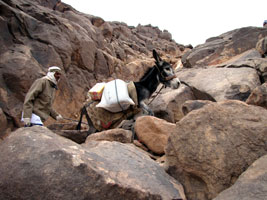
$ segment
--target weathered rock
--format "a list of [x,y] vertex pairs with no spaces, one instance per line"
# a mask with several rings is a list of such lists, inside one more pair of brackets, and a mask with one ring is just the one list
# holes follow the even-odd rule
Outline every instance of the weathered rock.
[[265,200],[267,196],[267,167],[266,169],[267,163],[267,155],[265,155],[260,158],[253,163],[238,179],[233,186],[232,186],[228,189],[220,193],[214,200],[234,200],[238,199],[243,200],[251,200],[249,199],[258,200]]
[[[27,47],[21,45],[17,45],[13,50],[7,51],[1,55],[0,64],[0,72],[2,80],[0,82],[0,100],[3,104],[1,106],[4,112],[8,114],[11,117],[16,119],[16,121],[20,121],[22,108],[22,104],[24,100],[25,93],[35,79],[41,76],[41,69],[37,62],[32,58],[29,57],[30,49]],[[32,73],[28,73],[29,70]]]
[[235,68],[248,67],[256,69],[260,78],[262,82],[266,82],[267,80],[267,59],[265,58],[254,58],[252,59],[248,59],[241,61],[239,61],[226,65],[227,68]]
[[254,68],[256,69],[258,64],[255,63],[255,60],[263,59],[262,58],[260,54],[257,50],[253,49],[252,49],[244,52],[235,56],[228,60],[222,63],[210,66],[208,67],[213,68],[224,68],[222,67],[231,68],[238,68],[245,67]]
[[244,67],[253,68],[257,70],[258,74],[259,75],[262,82],[267,80],[267,65],[266,58],[261,58],[260,54],[254,49],[250,50],[249,50],[237,56],[236,56],[229,60],[223,63],[214,66],[212,67],[217,67],[236,68],[240,68]]
[[175,127],[175,124],[167,122],[164,120],[155,117],[149,116],[143,116],[138,118],[137,119],[134,128],[139,141],[140,141],[146,145],[151,151],[157,154],[163,154],[165,146],[166,146],[169,135],[171,134]]
[[172,36],[171,33],[170,33],[166,30],[165,30],[159,34],[159,38],[167,40],[170,40],[168,41],[172,40]]
[[247,104],[255,105],[263,107],[267,109],[267,82],[263,84],[254,89],[246,101]]
[[[55,123],[48,126],[46,127],[49,129],[53,131],[54,130],[76,130],[77,124],[77,122],[73,122],[69,123]],[[63,121],[62,119],[61,121]]]
[[256,70],[249,68],[210,68],[208,69],[193,69],[183,70],[179,72],[179,76],[180,80],[185,82],[201,91],[208,93],[211,96],[217,101],[220,101],[228,99],[233,99],[245,101],[248,97],[254,88],[255,88],[261,84]]
[[138,147],[139,150],[150,157],[150,158],[155,161],[160,157],[157,155],[153,154],[153,152],[149,151],[144,145],[137,140],[133,140],[133,144],[131,145],[136,145],[134,146]]
[[185,103],[183,103],[182,107],[182,111],[185,117],[185,115],[186,115],[190,112],[194,110],[195,110],[199,109],[208,104],[212,103],[211,101],[203,100],[190,100],[186,101]]
[[256,63],[253,61],[256,60],[261,59],[261,56],[259,52],[254,49],[246,51],[245,52],[236,56],[235,56],[229,60],[223,63],[216,65],[217,67],[221,67],[236,68],[247,67],[256,68]]
[[151,59],[147,59],[141,58],[143,59],[135,59],[134,61],[130,62],[127,64],[126,65],[124,70],[128,71],[127,78],[134,77],[135,80],[139,79],[137,78],[143,75],[144,73],[144,68],[148,69],[144,66],[152,66],[154,63],[155,62]]
[[102,26],[99,27],[101,30],[104,37],[110,39],[112,38],[113,31],[113,27],[108,23],[105,22]]
[[73,141],[79,144],[81,144],[85,142],[87,138],[90,134],[88,130],[50,130],[60,136],[64,137]]
[[255,63],[255,70],[256,68],[258,72],[262,81],[263,82],[267,82],[267,58],[264,58],[260,59],[254,59],[251,61]]
[[197,46],[182,58],[183,63],[184,67],[195,67],[193,68],[200,67],[206,67],[212,65],[216,65],[224,62],[239,54],[251,49],[255,48],[258,41],[263,38],[267,36],[267,28],[249,27],[244,27],[244,28],[233,30],[225,33],[217,37],[210,38],[206,40],[206,43]]
[[150,107],[154,113],[155,117],[163,119],[169,122],[174,123],[178,121],[184,116],[182,112],[182,105],[185,101],[195,99],[195,97],[193,93],[189,87],[185,86],[181,86],[179,89],[175,90],[169,89],[165,89],[165,91],[163,91],[163,94],[159,94],[151,104]]
[[91,20],[92,24],[97,27],[99,27],[105,23],[105,22],[102,18],[98,17],[93,17]]
[[161,167],[163,167],[167,172],[168,166],[166,164],[166,156],[164,155],[160,157],[155,161],[158,162]]
[[[109,169],[105,172],[111,175],[109,176],[115,179],[125,187],[132,184],[137,188],[144,192],[149,191],[150,198],[161,199],[169,199],[173,198],[182,199],[186,199],[184,195],[183,188],[178,182],[167,174],[155,161],[149,160],[149,156],[141,150],[137,149],[133,144],[125,144],[114,142],[109,142],[105,141],[99,142],[92,142],[94,141],[82,145],[87,149],[101,156],[105,159],[112,160],[109,164]],[[99,163],[99,167],[107,170],[106,163]],[[151,177],[150,174],[154,174]],[[153,197],[154,193],[156,197]],[[175,193],[178,191],[179,194]]]
[[132,141],[132,133],[131,131],[118,128],[116,129],[112,129],[105,131],[95,133],[88,136],[85,142],[86,143],[92,141],[115,141],[123,143],[131,143]]
[[62,136],[71,140],[79,144],[84,143],[89,134],[90,134],[88,130],[89,127],[87,125],[83,124],[82,124],[83,126],[81,130],[76,130],[77,125],[78,124],[73,122],[71,123],[55,123],[47,126],[47,128],[58,135]]
[[259,53],[264,57],[266,57],[267,55],[267,37],[265,37],[258,41],[257,45],[256,43],[256,48]]
[[8,123],[7,125],[7,120],[5,115],[2,109],[0,107],[0,125],[1,123],[0,130],[0,138],[3,138],[5,135],[5,131],[7,127]]
[[234,184],[238,177],[257,159],[267,153],[267,128],[266,124],[267,116],[267,110],[257,106],[251,106],[239,101],[229,100],[216,103],[212,103],[205,105],[201,108],[188,113],[183,119],[176,123],[176,127],[170,136],[166,148],[166,162],[169,167],[168,172],[183,184],[188,199],[197,199],[201,200],[214,198],[222,191]]
[[188,84],[189,83],[181,82],[184,84],[188,87],[189,87],[192,92],[194,96],[194,99],[201,100],[207,100],[215,102],[217,101],[209,94],[204,91],[200,90],[197,88],[193,86]]
[[[11,117],[11,124],[16,128],[20,126],[19,122],[21,117],[22,105],[26,93],[34,80],[46,74],[48,68],[52,65],[56,65],[62,68],[64,73],[60,82],[54,105],[55,109],[64,116],[70,118],[77,119],[81,108],[86,98],[87,91],[97,82],[101,82],[115,78],[120,78],[126,80],[135,80],[140,79],[145,70],[149,67],[151,63],[144,62],[138,69],[139,73],[132,69],[133,73],[130,73],[126,66],[135,60],[143,61],[152,57],[151,50],[155,48],[160,52],[168,55],[175,63],[177,54],[182,55],[179,45],[171,39],[167,31],[162,31],[156,27],[148,26],[130,27],[123,23],[113,22],[106,22],[99,17],[81,13],[66,4],[62,3],[54,11],[53,9],[57,2],[56,0],[37,1],[31,0],[12,0],[10,1],[0,1],[0,59],[0,95],[1,107],[6,114]],[[50,118],[44,125],[49,125],[55,122]],[[157,39],[148,38],[149,33],[153,33]],[[138,30],[144,28],[144,32]]]
[[[181,87],[180,85],[179,89],[174,90],[170,88],[166,88],[164,89],[158,94],[157,90],[154,95],[152,95],[151,99],[149,100],[153,102],[149,105],[153,112],[155,117],[166,120],[167,121],[173,123],[178,122],[184,115],[182,108],[183,103],[187,101],[188,100],[197,100],[195,99],[206,100],[215,101],[215,100],[212,96],[205,92],[200,90],[195,87],[191,86],[184,82],[182,82]],[[160,90],[159,87],[158,90]]]
[[133,144],[139,148],[147,152],[150,150],[142,144],[142,143],[137,140],[133,140]]
[[35,126],[30,128],[21,128],[11,134],[0,146],[0,171],[1,175],[0,184],[0,199],[41,199],[45,200],[58,199],[104,199],[185,199],[181,185],[174,179],[167,174],[159,165],[133,146],[130,146],[116,142],[107,142],[107,141],[87,143],[84,147],[64,138],[58,136],[45,127],[39,127]]

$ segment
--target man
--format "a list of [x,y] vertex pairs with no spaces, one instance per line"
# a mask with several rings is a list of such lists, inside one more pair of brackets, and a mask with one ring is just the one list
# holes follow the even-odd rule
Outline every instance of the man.
[[264,20],[263,25],[263,27],[267,27],[267,20]]
[[63,119],[61,115],[56,112],[52,107],[52,105],[55,95],[55,90],[57,90],[57,84],[60,78],[61,74],[61,70],[58,66],[53,66],[48,69],[47,75],[43,77],[38,79],[34,82],[26,95],[24,102],[23,108],[22,119],[26,127],[37,125],[43,126],[43,122],[50,116],[56,120],[60,120]]

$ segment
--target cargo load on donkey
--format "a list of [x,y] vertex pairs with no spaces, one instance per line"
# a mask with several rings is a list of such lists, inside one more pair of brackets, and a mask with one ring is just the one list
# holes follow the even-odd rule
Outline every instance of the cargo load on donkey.
[[[130,105],[127,109],[123,108],[122,103],[120,102],[116,102],[119,107],[122,107],[119,112],[112,112],[101,107],[97,107],[100,101],[92,100],[90,97],[83,107],[81,111],[80,121],[77,126],[77,129],[80,130],[83,115],[86,115],[87,120],[90,127],[89,133],[93,133],[97,131],[102,131],[108,129],[114,128],[120,124],[123,120],[133,116],[142,110],[145,114],[152,115],[154,114],[145,102],[145,100],[149,99],[156,90],[161,82],[165,87],[170,87],[176,89],[180,86],[180,82],[174,73],[172,66],[167,62],[161,59],[155,50],[153,50],[153,56],[155,60],[155,65],[149,69],[142,77],[139,82],[131,82],[127,84],[127,90],[129,94],[129,98],[134,102],[134,105],[130,103]],[[105,93],[105,87],[103,93]],[[117,92],[121,92],[118,89]],[[119,93],[114,92],[118,95]]]
[[[89,96],[83,107],[84,111],[85,116],[90,118],[91,122],[88,121],[89,126],[92,124],[97,131],[101,131],[114,128],[118,126],[120,122],[136,114],[141,111],[138,107],[137,95],[134,83],[132,82],[126,84],[125,82],[117,78],[116,80],[106,83],[104,90],[102,95],[98,93],[98,96],[101,96],[101,101],[98,99],[91,99],[96,94],[92,95],[89,90]],[[109,85],[113,87],[114,83],[121,83],[115,88],[114,86],[115,93],[110,89]],[[125,83],[125,88],[120,87]],[[116,90],[118,95],[117,97]],[[81,123],[81,118],[80,121]]]

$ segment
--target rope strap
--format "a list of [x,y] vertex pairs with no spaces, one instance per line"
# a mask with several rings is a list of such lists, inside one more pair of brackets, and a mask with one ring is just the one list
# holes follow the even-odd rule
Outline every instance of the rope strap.
[[115,86],[116,96],[117,102],[121,109],[124,114],[126,114],[125,111],[119,101],[118,92],[117,83],[115,78]]
[[150,105],[151,104],[161,91],[164,87],[164,86],[163,84],[161,88],[157,93],[155,97],[154,95],[154,98],[147,104]]

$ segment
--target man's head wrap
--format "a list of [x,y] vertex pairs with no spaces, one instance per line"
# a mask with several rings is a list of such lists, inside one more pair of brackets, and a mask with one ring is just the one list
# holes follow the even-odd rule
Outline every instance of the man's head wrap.
[[48,79],[54,83],[55,84],[57,84],[57,82],[54,75],[56,73],[54,72],[59,72],[60,74],[61,70],[60,68],[56,66],[51,66],[53,67],[49,67],[47,75],[46,74],[47,79]]

